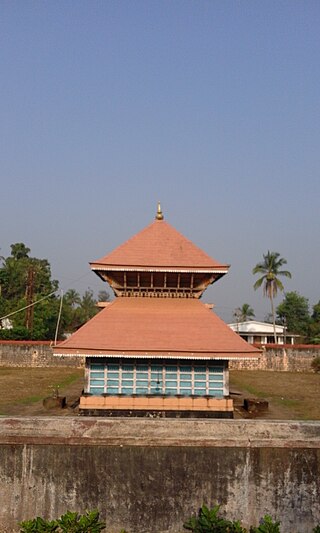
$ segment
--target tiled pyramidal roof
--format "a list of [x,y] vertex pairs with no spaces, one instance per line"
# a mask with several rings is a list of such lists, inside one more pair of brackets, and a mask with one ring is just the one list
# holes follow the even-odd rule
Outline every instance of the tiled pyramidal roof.
[[257,357],[257,350],[242,339],[235,333],[218,317],[209,309],[197,299],[172,298],[122,297],[117,298],[75,333],[66,341],[55,348],[55,353],[63,355],[75,355],[127,357],[139,357],[148,358],[161,357],[183,359],[244,359]]
[[110,284],[117,298],[82,327],[68,339],[54,348],[54,353],[58,355],[77,355],[120,357],[160,357],[198,359],[219,359],[256,358],[259,351],[242,339],[208,308],[198,300],[207,286],[226,274],[229,267],[216,261],[187,239],[164,220],[159,206],[155,221],[109,254],[90,264],[93,271]]
[[91,268],[100,278],[109,283],[116,296],[144,296],[200,298],[206,287],[216,281],[228,272],[229,266],[221,263],[212,258],[180,233],[163,219],[162,211],[151,224],[110,253],[102,258],[91,263]]
[[219,263],[204,252],[164,220],[159,220],[155,219],[151,224],[107,255],[100,259],[91,263],[91,269],[96,270],[103,268],[113,267],[131,268],[154,269],[201,270],[220,270],[227,273],[228,266]]

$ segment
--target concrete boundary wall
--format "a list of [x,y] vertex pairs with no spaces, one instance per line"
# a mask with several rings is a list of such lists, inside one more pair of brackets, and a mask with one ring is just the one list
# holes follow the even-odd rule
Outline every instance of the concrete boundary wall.
[[301,372],[312,372],[311,364],[314,358],[320,355],[320,346],[306,345],[287,345],[283,346],[273,345],[263,345],[262,348],[261,354],[258,360],[236,361],[229,361],[229,369],[246,370],[257,370],[278,371]]
[[108,533],[119,533],[122,527],[130,533],[181,533],[184,520],[197,511],[203,502],[212,505],[218,502],[228,517],[242,520],[245,525],[254,524],[267,512],[282,522],[282,533],[311,533],[316,524],[320,524],[320,422],[299,422],[211,420],[122,419],[37,417],[31,418],[0,418],[0,525],[7,530],[16,528],[18,521],[39,515],[49,518],[58,517],[68,509],[83,512],[87,509],[98,508],[106,521]]
[[[54,367],[59,366],[80,367],[84,367],[85,357],[70,356],[58,357],[53,356],[52,342],[48,341],[0,341],[0,367]],[[275,345],[267,345],[263,347],[259,360],[235,361],[229,361],[230,369],[268,370],[281,371],[312,371],[311,366],[311,362],[316,356],[320,356],[320,346],[302,345],[287,345],[283,347],[279,347]]]
[[53,354],[52,341],[0,341],[0,367],[68,367],[84,367],[84,357],[67,356],[63,357],[54,357]]

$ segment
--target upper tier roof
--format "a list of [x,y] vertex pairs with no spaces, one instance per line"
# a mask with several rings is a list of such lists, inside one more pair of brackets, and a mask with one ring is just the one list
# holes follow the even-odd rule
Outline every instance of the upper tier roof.
[[92,270],[123,269],[151,269],[196,270],[219,271],[226,273],[229,267],[219,263],[204,252],[165,221],[161,219],[157,219],[141,231],[107,255],[100,259],[90,263]]

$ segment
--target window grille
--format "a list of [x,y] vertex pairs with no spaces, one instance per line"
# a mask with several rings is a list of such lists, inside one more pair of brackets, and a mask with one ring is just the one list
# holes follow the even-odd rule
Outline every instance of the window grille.
[[130,362],[120,360],[113,362],[101,362],[89,361],[89,384],[88,391],[94,395],[106,394],[115,395],[119,394],[128,395],[157,395],[174,396],[178,395],[187,396],[203,396],[224,397],[224,374],[225,364],[209,361],[204,364],[195,362],[187,364],[183,361],[172,361],[165,360],[157,363],[136,361]]

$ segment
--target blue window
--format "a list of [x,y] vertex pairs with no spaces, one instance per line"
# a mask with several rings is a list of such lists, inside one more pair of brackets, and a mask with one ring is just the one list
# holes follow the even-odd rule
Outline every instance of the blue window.
[[156,395],[167,395],[204,396],[208,395],[218,397],[223,397],[224,389],[224,364],[200,363],[186,364],[178,362],[163,361],[147,363],[143,362],[124,362],[120,360],[112,362],[89,362],[89,392],[93,394],[121,394],[130,395],[134,394],[143,395],[151,394]]
[[94,395],[100,395],[104,393],[104,388],[91,386],[90,389],[90,393]]
[[149,379],[148,378],[148,365],[137,365],[136,368],[136,384],[135,393],[138,394],[144,394],[142,395],[148,394]]
[[180,374],[180,381],[179,394],[186,396],[190,396],[192,393],[192,367],[193,366],[189,365],[180,364],[179,366]]
[[216,397],[223,397],[224,387],[224,376],[223,372],[224,368],[223,365],[219,366],[217,365],[213,365],[215,366],[209,366],[209,394]]
[[165,394],[168,395],[174,395],[178,394],[178,369],[177,365],[173,365],[169,364],[170,365],[165,365]]
[[162,365],[158,364],[151,364],[150,367],[150,394],[152,394],[157,395],[162,394],[163,384],[163,369]]
[[103,394],[104,390],[105,372],[105,368],[104,364],[98,363],[92,363],[91,365],[90,378],[90,384],[89,389],[92,394]]
[[101,370],[99,371],[104,371],[105,367],[105,365],[103,364],[95,363],[91,363],[91,370],[94,371]]

